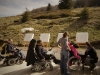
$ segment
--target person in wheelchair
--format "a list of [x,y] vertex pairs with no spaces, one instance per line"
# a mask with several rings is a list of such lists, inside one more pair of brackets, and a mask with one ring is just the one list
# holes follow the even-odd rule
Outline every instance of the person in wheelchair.
[[97,66],[94,64],[98,62],[98,58],[95,48],[88,42],[86,42],[87,50],[86,50],[84,55],[80,55],[82,60],[82,62],[83,64],[88,63],[89,67],[90,65],[90,70],[92,70]]
[[[11,55],[9,56],[11,57],[15,57],[13,56],[17,55],[15,51],[15,48],[12,43],[13,43],[13,40],[12,39],[8,39],[7,48],[7,54]],[[23,53],[21,52],[18,53],[20,54],[22,59],[26,58],[25,57]]]
[[43,47],[43,44],[41,40],[38,40],[35,48],[35,51],[40,60],[40,61],[51,60],[49,59],[54,59],[54,62],[55,64],[57,60],[55,56],[51,54],[47,54],[47,49],[46,51]]
[[71,50],[70,52],[70,56],[73,56],[77,58],[77,59],[81,59],[81,57],[80,57],[78,52],[76,48],[79,48],[79,46],[73,42],[71,41],[72,42],[68,42],[68,44]]

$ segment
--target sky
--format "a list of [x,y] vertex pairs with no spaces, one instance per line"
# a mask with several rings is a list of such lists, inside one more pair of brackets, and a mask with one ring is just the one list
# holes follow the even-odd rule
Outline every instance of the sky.
[[0,0],[0,17],[13,16],[18,15],[22,13],[27,9],[24,8],[28,8],[31,12],[32,9],[35,9],[41,7],[47,6],[49,2],[51,5],[55,5],[58,4],[59,0]]

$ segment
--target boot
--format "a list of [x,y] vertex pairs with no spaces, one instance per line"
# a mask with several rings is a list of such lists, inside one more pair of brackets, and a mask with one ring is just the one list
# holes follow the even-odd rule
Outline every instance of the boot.
[[54,57],[53,62],[56,64],[60,64],[60,60],[59,60],[55,58]]

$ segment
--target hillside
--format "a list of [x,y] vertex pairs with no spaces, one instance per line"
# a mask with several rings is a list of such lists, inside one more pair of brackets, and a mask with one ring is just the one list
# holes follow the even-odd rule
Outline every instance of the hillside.
[[[16,16],[6,17],[0,18],[0,39],[4,40],[9,38],[13,38],[14,40],[14,44],[18,44],[18,43],[23,45],[24,44],[23,39],[25,35],[26,34],[21,32],[22,27],[23,28],[29,27],[33,27],[35,30],[39,30],[39,32],[33,31],[31,32],[27,31],[26,33],[34,33],[35,35],[34,39],[39,39],[39,35],[42,33],[49,33],[51,34],[50,41],[51,46],[54,46],[56,42],[57,36],[58,33],[60,32],[69,31],[70,35],[70,39],[72,40],[76,40],[75,39],[76,32],[89,32],[89,41],[91,42],[95,42],[95,41],[100,43],[100,7],[95,7],[97,8],[89,8],[90,12],[90,18],[87,22],[87,20],[82,21],[77,19],[79,18],[78,15],[82,9],[83,8],[78,8],[71,10],[71,14],[73,14],[68,16],[63,17],[59,17],[54,19],[34,19],[34,18],[27,22],[23,23],[19,22],[14,22],[20,20],[21,18],[21,16]],[[41,13],[36,14],[39,15],[41,15]],[[58,13],[61,12],[62,10],[60,11],[60,9]],[[56,16],[58,15],[56,14],[55,14]],[[52,11],[55,12],[57,11]],[[53,12],[48,12],[51,13]],[[64,11],[66,11],[65,9]],[[42,14],[44,14],[43,12]]]

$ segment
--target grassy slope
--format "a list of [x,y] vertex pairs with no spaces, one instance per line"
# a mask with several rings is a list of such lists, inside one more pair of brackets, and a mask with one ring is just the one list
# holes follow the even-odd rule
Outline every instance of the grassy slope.
[[[34,33],[35,35],[35,39],[39,39],[39,35],[42,33],[49,33],[51,34],[50,41],[52,45],[55,43],[56,43],[57,35],[60,32],[69,31],[70,35],[70,37],[75,39],[75,36],[76,32],[89,32],[89,41],[95,41],[100,40],[100,7],[96,7],[98,8],[89,8],[90,12],[90,18],[87,22],[85,21],[81,21],[77,20],[78,17],[76,16],[63,18],[53,19],[33,19],[25,23],[15,23],[12,21],[17,20],[18,20],[22,17],[18,16],[12,17],[0,18],[0,39],[5,39],[9,38],[9,37],[14,39],[14,43],[17,44],[18,44],[18,41],[20,41],[20,43],[23,43],[23,39],[25,35],[26,34],[21,33],[21,29],[27,27],[32,27],[37,30],[39,30],[39,32],[35,32],[35,31],[30,32],[30,33]],[[75,15],[79,14],[82,9],[83,8],[78,8],[73,10],[72,11],[74,15]],[[54,26],[53,24],[51,28],[49,28],[50,26],[49,22],[50,24],[52,21],[55,22]]]

